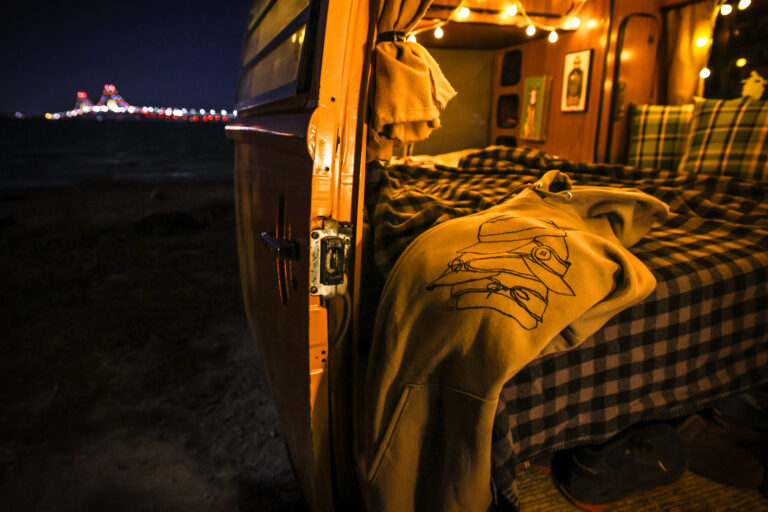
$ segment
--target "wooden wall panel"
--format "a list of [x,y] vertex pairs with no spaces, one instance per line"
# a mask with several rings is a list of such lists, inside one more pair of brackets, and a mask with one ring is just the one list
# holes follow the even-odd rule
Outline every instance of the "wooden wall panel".
[[658,95],[657,64],[657,51],[660,32],[660,23],[658,17],[648,13],[635,13],[627,16],[619,23],[616,51],[618,57],[611,76],[607,78],[608,83],[613,84],[610,88],[608,108],[605,112],[605,126],[607,131],[601,141],[599,159],[604,161],[617,162],[625,159],[629,126],[628,111],[630,102],[641,103],[655,103]]
[[[624,108],[632,101],[639,103],[655,103],[658,97],[657,80],[658,61],[656,50],[658,46],[658,36],[660,28],[659,0],[638,0],[628,1],[614,0],[612,28],[610,38],[610,50],[606,64],[606,76],[602,100],[603,106],[594,156],[597,161],[619,161],[623,159],[622,149],[626,132],[627,116],[613,122],[611,118],[612,95],[614,90],[613,78],[615,70],[617,45],[622,26],[626,24],[624,45],[625,52],[621,56],[619,81],[628,85],[623,97]],[[611,154],[605,154],[609,148],[608,139],[611,134]],[[651,20],[648,15],[652,16],[656,21]]]
[[[592,161],[594,149],[594,137],[588,135],[596,133],[598,102],[610,13],[610,0],[595,0],[586,4],[580,13],[581,24],[578,30],[571,32],[563,32],[555,43],[551,43],[545,38],[497,51],[494,66],[494,105],[492,109],[492,143],[500,136],[515,136],[520,144],[537,148],[579,161]],[[553,76],[546,132],[546,140],[541,142],[520,140],[520,126],[513,128],[499,128],[495,105],[499,95],[515,93],[519,95],[522,107],[524,102],[523,91],[526,76]],[[587,108],[585,112],[560,112],[560,100],[562,91],[565,54],[588,49],[593,50],[588,88]],[[500,85],[501,62],[505,52],[512,49],[522,50],[521,80],[517,85],[506,87]]]
[[[621,21],[632,13],[651,13],[658,19],[658,0],[593,0],[586,4],[580,13],[581,25],[577,31],[560,33],[559,40],[551,44],[545,37],[497,51],[495,55],[491,139],[492,144],[501,136],[515,136],[520,144],[544,150],[569,159],[588,162],[605,160],[606,142],[610,120],[610,113],[616,45]],[[520,126],[513,128],[499,128],[496,105],[500,95],[516,93],[520,96],[522,109],[525,78],[533,76],[553,76],[545,141],[520,140]],[[644,44],[648,46],[650,28],[633,25],[627,35],[632,38],[631,45],[638,52],[621,67],[620,80],[633,83],[625,95],[625,104],[629,101],[655,102],[656,96],[656,71],[655,50],[652,57],[639,48]],[[592,49],[586,110],[582,112],[562,112],[559,107],[563,84],[564,60],[567,53]],[[500,86],[501,61],[505,52],[516,48],[522,51],[521,81],[516,85],[505,87]],[[613,158],[620,158],[619,152],[623,150],[623,145],[619,143],[624,135],[624,127],[620,126],[613,130],[611,149]],[[654,50],[658,37],[654,36],[652,43]]]

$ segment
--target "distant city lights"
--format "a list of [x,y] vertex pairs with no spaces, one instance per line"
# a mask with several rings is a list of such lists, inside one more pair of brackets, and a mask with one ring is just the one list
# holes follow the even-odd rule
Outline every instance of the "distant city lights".
[[[46,113],[44,117],[49,120],[58,120],[64,118],[76,118],[82,116],[94,117],[98,115],[107,113],[115,115],[126,114],[136,119],[149,119],[178,120],[195,122],[200,121],[206,122],[213,121],[228,121],[238,115],[236,110],[229,112],[223,109],[218,112],[214,109],[195,109],[149,106],[134,106],[127,103],[119,94],[114,84],[105,84],[99,101],[95,106],[90,100],[86,92],[82,91],[77,91],[75,106],[72,110],[56,113]],[[17,119],[24,116],[20,113],[16,113]]]

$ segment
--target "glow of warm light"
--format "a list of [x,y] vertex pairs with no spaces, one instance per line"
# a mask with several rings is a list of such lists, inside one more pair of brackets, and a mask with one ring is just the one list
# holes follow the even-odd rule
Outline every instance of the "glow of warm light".
[[416,36],[414,34],[410,34],[407,38],[407,41],[410,42],[416,42]]
[[438,39],[442,38],[444,34],[444,32],[441,27],[437,26],[434,32],[434,37]]
[[699,74],[700,78],[704,79],[708,78],[711,74],[711,71],[707,68],[706,67],[702,69]]
[[557,41],[558,40],[558,36],[557,32],[553,30],[554,31],[551,31],[548,37],[548,41],[551,43],[553,43]]
[[591,29],[595,28],[597,25],[597,21],[593,19],[587,23],[587,27]]
[[48,113],[46,113],[45,116],[46,119],[50,120],[52,118],[52,114]]
[[465,7],[461,7],[459,11],[458,16],[460,19],[467,18],[470,16],[470,12],[469,8]]
[[742,58],[737,59],[736,64],[737,67],[743,67],[746,65],[747,61],[747,59],[742,57]]
[[710,40],[706,37],[703,36],[696,39],[695,43],[697,47],[701,48],[707,45],[709,41]]
[[579,27],[581,22],[580,18],[576,17],[574,17],[569,20],[569,24],[570,28],[575,29]]
[[634,56],[634,52],[631,50],[626,49],[628,50],[623,50],[620,56],[621,61],[624,62],[630,61]]
[[535,26],[532,24],[530,24],[526,29],[526,33],[528,36],[532,36],[535,34],[536,30]]
[[720,14],[724,16],[729,15],[732,11],[732,7],[731,5],[726,3],[721,6],[720,10]]
[[740,0],[737,6],[739,10],[743,10],[747,8],[751,5],[751,0]]
[[506,9],[505,14],[508,16],[512,17],[516,15],[518,11],[518,9],[517,4],[513,4]]

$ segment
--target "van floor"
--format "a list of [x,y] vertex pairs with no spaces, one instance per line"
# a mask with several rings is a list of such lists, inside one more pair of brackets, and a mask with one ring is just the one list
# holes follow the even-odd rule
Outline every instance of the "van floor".
[[[742,489],[719,484],[689,471],[680,480],[671,486],[636,495],[612,504],[608,510],[612,512],[636,512],[640,511],[677,512],[734,512],[738,511],[763,512],[768,511],[768,499],[755,489]],[[532,467],[520,472],[518,479],[519,490],[523,512],[572,512],[580,510],[568,501],[557,488],[549,475]]]

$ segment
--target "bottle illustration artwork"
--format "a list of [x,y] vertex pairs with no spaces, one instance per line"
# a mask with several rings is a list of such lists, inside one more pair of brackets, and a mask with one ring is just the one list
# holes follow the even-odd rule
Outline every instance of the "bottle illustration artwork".
[[569,73],[567,79],[566,105],[570,107],[574,107],[579,105],[582,94],[584,78],[584,72],[581,68],[581,59],[577,55],[573,61],[573,68]]

